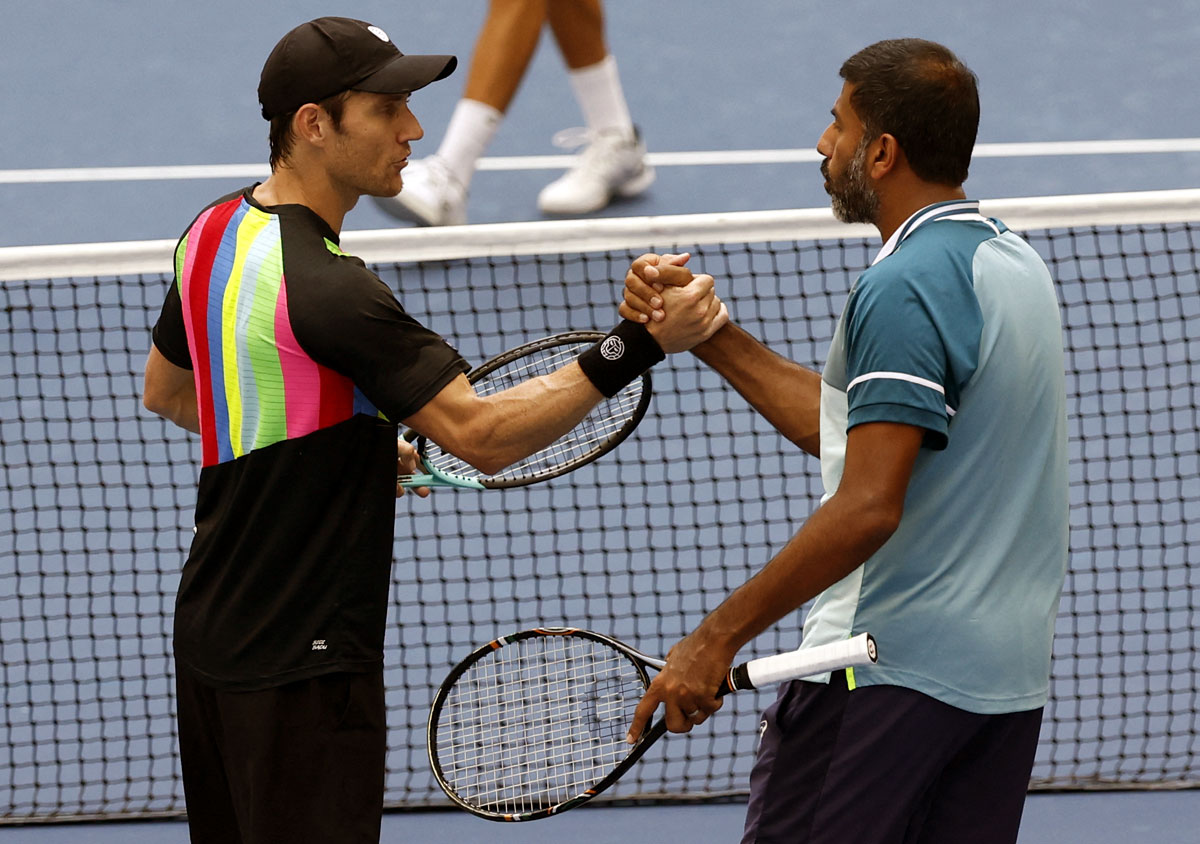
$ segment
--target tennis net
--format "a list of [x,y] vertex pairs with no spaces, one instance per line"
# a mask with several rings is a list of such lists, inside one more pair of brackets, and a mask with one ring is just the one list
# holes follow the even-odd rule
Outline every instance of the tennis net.
[[[139,392],[150,330],[170,279],[172,242],[0,249],[0,434],[6,503],[0,510],[0,822],[180,814],[184,810],[177,756],[170,643],[174,593],[190,536],[199,450],[192,438],[141,409]],[[992,201],[983,210],[1023,232],[1046,259],[1057,282],[1065,326],[1071,438],[1071,567],[1061,604],[1052,685],[1032,785],[1037,789],[1186,787],[1200,785],[1197,727],[1200,710],[1200,553],[1200,276],[1200,190]],[[539,487],[485,493],[448,491],[399,501],[386,653],[389,719],[387,804],[399,808],[447,805],[427,769],[424,732],[431,695],[451,665],[476,645],[524,627],[571,624],[614,635],[648,653],[662,653],[785,543],[819,501],[816,461],[800,455],[695,358],[680,354],[656,368],[654,404],[631,439],[597,463]],[[611,326],[625,268],[643,250],[690,250],[694,265],[713,274],[737,321],[779,352],[819,368],[847,290],[879,246],[872,229],[837,224],[823,209],[348,233],[343,246],[375,267],[409,310],[477,362],[518,343],[558,331]],[[731,698],[717,716],[690,736],[662,743],[611,792],[619,801],[718,798],[745,794],[764,695]],[[793,648],[799,641],[799,613],[753,641],[741,658]]]

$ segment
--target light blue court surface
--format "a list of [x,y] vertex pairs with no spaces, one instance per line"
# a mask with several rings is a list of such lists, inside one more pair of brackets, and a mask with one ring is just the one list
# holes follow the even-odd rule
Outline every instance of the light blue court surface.
[[[581,808],[556,818],[518,824],[499,824],[452,811],[389,814],[384,817],[382,844],[393,842],[523,844],[669,844],[680,842],[739,842],[745,806],[739,804],[619,808]],[[1200,791],[1179,792],[1060,794],[1032,795],[1027,802],[1018,844],[1126,844],[1130,842],[1153,842],[1157,844],[1195,844],[1200,841]],[[0,828],[0,844],[188,844],[186,824],[179,822],[144,822]]]
[[[1200,146],[1187,152],[1063,155],[1081,142],[1200,139],[1200,114],[1195,95],[1196,45],[1200,43],[1200,0],[1013,0],[936,0],[903,4],[885,0],[750,0],[735,5],[691,0],[609,0],[607,30],[632,111],[653,153],[795,149],[812,151],[841,85],[836,69],[854,51],[880,38],[916,35],[942,41],[956,50],[981,78],[981,144],[1002,145],[998,157],[977,157],[967,189],[975,197],[1004,197],[1200,186]],[[253,179],[243,176],[208,179],[29,183],[31,169],[266,164],[267,129],[254,94],[262,61],[281,34],[303,20],[330,13],[378,22],[406,52],[456,53],[466,65],[485,9],[484,0],[277,0],[164,3],[147,0],[9,0],[0,35],[0,246],[176,237],[204,203]],[[817,162],[806,162],[659,167],[656,184],[642,197],[607,208],[605,217],[825,206]],[[558,155],[551,136],[582,121],[551,38],[546,37],[488,156]],[[537,219],[536,192],[558,174],[555,170],[482,170],[475,177],[468,211],[471,223]],[[434,152],[467,76],[462,66],[452,78],[415,94],[412,105],[427,130],[414,155]],[[395,224],[367,200],[348,216],[347,229],[376,229]],[[1010,144],[1066,143],[1053,154]]]

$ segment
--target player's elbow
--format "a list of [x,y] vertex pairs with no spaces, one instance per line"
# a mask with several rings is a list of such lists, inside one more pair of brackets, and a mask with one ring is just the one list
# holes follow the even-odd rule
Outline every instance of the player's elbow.
[[169,419],[173,403],[170,396],[157,388],[154,384],[147,382],[143,390],[142,403],[145,409],[156,415]]
[[472,465],[484,475],[497,475],[509,466],[516,461],[494,460],[481,460],[477,462],[472,462]]
[[493,475],[497,474],[524,456],[499,437],[493,426],[472,424],[458,428],[438,443],[442,448],[469,464],[484,475]]
[[459,450],[454,454],[469,464],[483,475],[495,475],[504,470],[512,461],[504,461],[492,455],[479,452]]
[[142,404],[148,411],[192,433],[199,433],[199,422],[193,393],[159,389],[149,384],[143,392]]
[[503,448],[500,444],[488,442],[484,437],[464,445],[454,453],[484,475],[496,475],[520,459],[522,455]]
[[197,430],[198,424],[196,418],[197,394],[192,371],[175,366],[165,359],[156,347],[152,347],[147,362],[143,381],[142,400],[143,406],[151,412],[190,430]]
[[887,542],[899,528],[903,514],[902,502],[878,500],[871,502],[860,509],[857,522],[860,526],[865,541],[877,549]]
[[860,494],[843,495],[839,491],[840,504],[846,508],[846,524],[853,525],[853,530],[867,555],[872,553],[888,541],[899,528],[903,515],[903,500],[888,496],[873,494],[867,490]]

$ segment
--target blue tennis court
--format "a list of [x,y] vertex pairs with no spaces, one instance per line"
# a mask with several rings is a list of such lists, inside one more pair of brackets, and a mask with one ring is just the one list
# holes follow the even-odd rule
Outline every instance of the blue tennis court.
[[[620,808],[583,808],[554,819],[521,824],[497,824],[465,814],[441,812],[385,813],[381,841],[469,842],[486,841],[498,844],[556,844],[565,840],[585,844],[628,844],[632,842],[733,841],[740,840],[744,808],[742,803]],[[1027,800],[1019,844],[1092,844],[1143,839],[1181,844],[1196,841],[1200,822],[1200,791],[1178,792],[1117,792],[1082,794],[1034,794]],[[185,822],[104,823],[0,828],[0,841],[39,844],[114,844],[118,842],[152,842],[156,844],[184,844],[189,840]]]
[[[815,3],[757,0],[732,16],[724,6],[675,0],[646,4],[622,0],[608,4],[608,35],[632,110],[653,154],[714,151],[714,161],[737,160],[730,152],[783,149],[811,154],[840,86],[836,68],[852,52],[879,38],[916,34],[951,45],[980,76],[983,112],[979,140],[988,157],[977,156],[967,188],[976,197],[1006,197],[1179,188],[1200,184],[1200,115],[1185,105],[1193,100],[1194,46],[1200,42],[1200,5],[1194,0],[1152,0],[1138,5],[1108,0],[1084,6],[1065,0],[1011,4],[932,2],[897,8],[868,0],[848,0],[835,10]],[[144,172],[50,173],[46,170],[266,164],[266,128],[254,96],[261,62],[281,33],[300,21],[331,12],[329,4],[307,0],[248,4],[225,0],[187,6],[55,0],[6,9],[0,72],[11,82],[0,95],[9,118],[0,127],[0,246],[177,237],[194,213],[211,199],[253,180],[243,175],[176,180]],[[503,169],[480,171],[472,187],[469,222],[535,220],[537,191],[557,173],[502,160],[555,154],[551,135],[581,121],[551,39],[546,38],[488,155]],[[826,206],[814,154],[801,162],[659,166],[658,181],[644,197],[607,208],[602,217]],[[336,12],[380,22],[405,50],[469,55],[484,8],[477,0],[402,5],[384,0],[346,0]],[[435,150],[466,75],[461,68],[455,76],[413,98],[427,136],[414,147],[417,157]],[[347,229],[373,229],[394,223],[365,200],[347,219]],[[1125,142],[1090,148],[1084,142]]]
[[[1085,9],[1064,1],[1013,5],[929,3],[905,11],[902,22],[880,4],[850,0],[831,18],[827,7],[765,0],[738,10],[668,0],[650,5],[610,2],[607,28],[632,108],[659,163],[659,180],[645,196],[602,211],[605,217],[826,206],[813,148],[838,88],[837,66],[849,53],[878,38],[912,34],[943,41],[957,51],[981,77],[984,119],[968,192],[986,198],[1179,188],[1200,186],[1200,113],[1189,108],[1200,27],[1200,2],[1099,3]],[[266,133],[253,95],[261,59],[280,34],[299,20],[333,12],[377,21],[406,50],[469,53],[483,5],[459,0],[407,9],[391,2],[346,2],[336,9],[313,2],[242,4],[224,0],[179,9],[143,2],[97,3],[64,0],[9,9],[0,69],[13,84],[0,95],[13,118],[0,127],[5,169],[0,172],[0,246],[173,238],[207,200],[250,181],[265,159]],[[449,812],[398,812],[385,817],[385,839],[614,842],[739,837],[743,806],[732,804],[587,809],[535,824],[504,826]],[[531,161],[530,156],[556,155],[550,135],[580,121],[551,41],[547,39],[471,193],[470,221],[483,223],[537,219],[535,196],[559,165]],[[1165,841],[1200,841],[1200,791],[1037,793],[1029,799],[1021,843],[1126,841],[1137,834]],[[177,821],[0,827],[0,841],[186,841],[186,827]],[[420,93],[413,103],[428,133],[415,154],[434,150],[463,81],[457,77]],[[125,502],[100,479],[101,501],[87,518],[114,519],[133,532],[154,509],[152,502],[132,501],[133,519],[117,512]],[[515,557],[533,557],[551,550],[483,513],[470,515],[481,531],[509,531]],[[363,201],[346,222],[350,230],[389,228],[394,222]],[[80,325],[85,337],[125,302],[100,300],[93,323]],[[163,721],[162,689],[151,689],[147,724]],[[181,453],[166,450],[150,458],[159,471]],[[116,431],[103,436],[124,466]],[[786,536],[751,535],[750,540],[768,546]],[[666,416],[684,418],[696,408],[666,408]],[[171,740],[154,725],[147,742]],[[698,434],[683,421],[668,433]],[[512,312],[511,302],[496,300],[495,313]],[[124,591],[142,594],[135,577]],[[574,575],[587,588],[587,571]]]

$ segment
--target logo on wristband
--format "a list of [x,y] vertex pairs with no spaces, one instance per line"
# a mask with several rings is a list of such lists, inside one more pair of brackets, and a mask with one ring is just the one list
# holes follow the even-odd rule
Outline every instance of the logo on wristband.
[[619,359],[624,355],[625,349],[625,345],[621,338],[616,336],[609,336],[601,343],[599,351],[604,359],[610,361],[615,361]]

